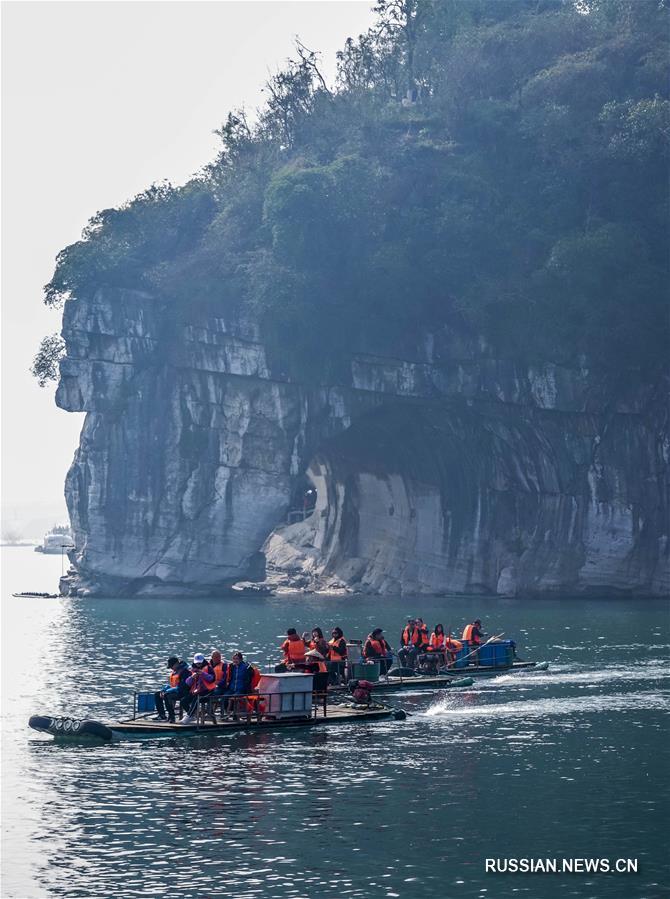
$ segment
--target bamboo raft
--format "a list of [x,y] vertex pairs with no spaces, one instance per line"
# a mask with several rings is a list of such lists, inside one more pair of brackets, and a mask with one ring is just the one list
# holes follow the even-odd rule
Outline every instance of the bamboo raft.
[[[283,677],[306,678],[308,688],[297,691],[262,692],[234,697],[219,697],[198,699],[194,720],[187,723],[150,719],[147,714],[138,714],[139,701],[153,694],[135,693],[133,699],[133,717],[108,724],[90,719],[33,715],[28,722],[31,728],[60,740],[99,740],[106,742],[139,738],[198,736],[209,734],[221,735],[237,731],[273,730],[283,728],[334,726],[393,718],[400,721],[406,717],[405,712],[372,702],[366,705],[351,703],[329,703],[327,693],[312,691],[312,677],[303,675],[287,675]],[[233,703],[232,717],[217,720],[211,704]]]

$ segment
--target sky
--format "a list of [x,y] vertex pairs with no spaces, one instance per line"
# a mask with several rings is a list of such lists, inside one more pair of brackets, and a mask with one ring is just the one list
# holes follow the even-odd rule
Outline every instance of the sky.
[[55,385],[41,389],[28,371],[42,336],[60,330],[59,313],[42,306],[42,287],[52,276],[57,251],[78,239],[88,219],[100,209],[116,206],[158,180],[181,184],[216,155],[217,139],[212,132],[224,122],[228,110],[244,105],[251,112],[263,102],[263,82],[291,55],[294,37],[322,53],[322,68],[328,78],[335,74],[335,54],[349,36],[355,37],[372,23],[371,0],[236,0],[169,2],[33,2],[14,0],[2,3],[2,494],[3,525],[44,509],[66,521],[62,486],[75,449],[84,415],[57,410],[54,401]]

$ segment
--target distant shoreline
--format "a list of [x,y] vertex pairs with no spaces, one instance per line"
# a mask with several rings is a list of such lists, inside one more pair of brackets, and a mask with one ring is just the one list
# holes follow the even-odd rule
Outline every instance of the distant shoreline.
[[6,547],[19,548],[32,547],[38,545],[40,541],[34,540],[35,541],[23,542],[0,542],[0,547]]

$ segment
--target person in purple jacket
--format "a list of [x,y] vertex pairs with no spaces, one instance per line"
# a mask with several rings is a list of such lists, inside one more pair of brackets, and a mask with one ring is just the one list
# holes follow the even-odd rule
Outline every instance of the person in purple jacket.
[[189,686],[191,701],[187,714],[181,721],[182,724],[192,724],[195,720],[195,712],[197,708],[197,703],[198,697],[207,697],[216,688],[215,676],[214,672],[210,664],[202,653],[196,653],[193,658],[193,663],[190,675],[186,678],[185,683]]

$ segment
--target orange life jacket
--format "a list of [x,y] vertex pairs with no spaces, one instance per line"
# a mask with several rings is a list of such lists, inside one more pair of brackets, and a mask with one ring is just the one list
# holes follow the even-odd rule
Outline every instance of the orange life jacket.
[[259,669],[252,666],[251,674],[250,687],[255,690],[261,679],[262,675]]
[[344,661],[347,655],[343,655],[339,653],[337,647],[338,647],[342,638],[333,638],[327,642],[330,648],[329,653],[329,660],[336,662]]
[[213,671],[215,678],[215,686],[224,685],[224,686],[228,684],[230,680],[230,672],[231,674],[230,666],[222,661],[222,662],[213,667]]
[[365,645],[370,647],[374,653],[374,658],[383,658],[387,655],[389,648],[384,638],[376,640],[369,637]]
[[436,632],[432,632],[430,639],[430,647],[434,650],[444,649],[445,636],[443,633],[438,635]]
[[296,664],[301,664],[305,662],[305,655],[306,649],[305,644],[301,638],[296,635],[286,639],[282,645],[281,648],[285,655],[286,660]]
[[444,647],[445,649],[451,652],[455,652],[459,651],[463,648],[463,644],[458,640],[451,637],[445,638]]
[[169,678],[170,687],[173,688],[178,687],[180,682],[180,674],[172,672]]
[[462,639],[477,644],[481,643],[481,638],[477,635],[473,635],[473,631],[476,629],[474,623],[470,624],[466,625],[463,631]]
[[[212,692],[217,686],[215,677],[212,681],[208,681],[203,678],[197,677],[191,685],[190,693],[197,694],[202,686],[207,690]],[[214,671],[209,663],[207,663],[201,668],[195,670],[201,673],[206,672],[210,674],[214,674]],[[193,675],[196,672],[192,671]]]
[[408,624],[403,630],[402,639],[402,643],[406,646],[410,645],[410,642],[416,646],[424,643],[421,630],[417,625],[413,630],[410,638],[410,628]]

